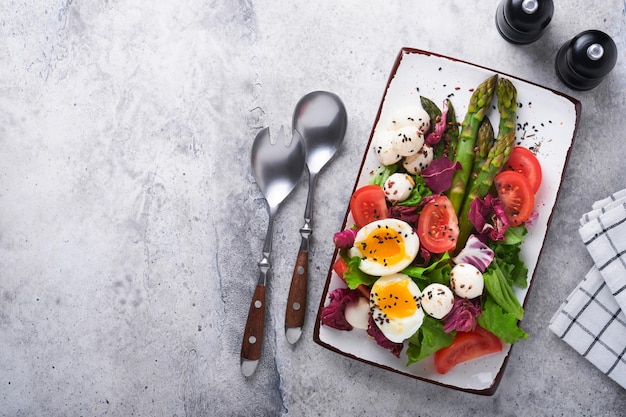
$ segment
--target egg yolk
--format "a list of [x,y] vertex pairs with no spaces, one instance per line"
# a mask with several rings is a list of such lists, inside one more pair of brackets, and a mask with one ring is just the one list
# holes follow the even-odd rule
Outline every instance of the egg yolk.
[[378,263],[384,266],[394,265],[407,257],[403,237],[399,232],[391,228],[383,227],[376,229],[369,234],[363,241],[359,242],[362,253],[366,256],[368,260]]
[[409,280],[400,280],[377,286],[374,290],[374,296],[376,297],[378,307],[391,319],[398,319],[412,316],[417,311],[417,301],[408,289]]

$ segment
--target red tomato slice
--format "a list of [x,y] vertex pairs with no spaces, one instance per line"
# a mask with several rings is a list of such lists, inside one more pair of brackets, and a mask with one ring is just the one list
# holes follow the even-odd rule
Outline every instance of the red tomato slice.
[[382,219],[387,218],[388,209],[383,189],[379,186],[373,184],[364,186],[356,190],[352,196],[350,202],[350,210],[357,226],[360,228],[371,222]]
[[457,240],[459,234],[458,219],[450,201],[446,196],[438,196],[427,203],[422,210],[418,220],[417,232],[421,244],[424,248],[433,253],[443,253],[456,248]]
[[507,219],[512,226],[517,226],[525,222],[531,216],[534,206],[534,193],[529,181],[524,175],[514,171],[503,171],[495,177],[494,182],[498,195],[504,206]]
[[347,265],[343,258],[339,257],[338,257],[332,267],[333,271],[342,279],[344,278],[344,274],[347,270]]
[[435,368],[441,374],[445,374],[458,364],[489,354],[502,351],[502,343],[499,338],[478,325],[475,330],[471,332],[457,332],[454,340],[451,345],[438,351],[434,354]]
[[521,173],[529,180],[533,193],[537,192],[542,181],[542,169],[540,163],[534,153],[524,146],[517,146],[513,148],[508,161],[504,169]]

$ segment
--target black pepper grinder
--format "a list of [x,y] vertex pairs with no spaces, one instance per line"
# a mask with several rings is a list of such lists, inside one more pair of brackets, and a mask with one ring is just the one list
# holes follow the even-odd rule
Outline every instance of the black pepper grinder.
[[508,41],[515,44],[529,44],[539,39],[550,22],[554,12],[553,0],[502,0],[497,8],[496,15],[496,26],[500,34]]
[[581,90],[589,90],[599,85],[606,75],[610,73],[617,61],[617,50],[616,45],[610,36],[603,32],[596,30],[587,30],[577,35],[559,49],[556,59],[556,72],[561,81],[572,89]]

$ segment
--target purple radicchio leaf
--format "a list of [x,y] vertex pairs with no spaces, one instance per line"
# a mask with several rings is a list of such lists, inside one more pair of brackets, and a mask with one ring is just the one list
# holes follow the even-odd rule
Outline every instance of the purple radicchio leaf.
[[433,146],[439,143],[446,129],[447,121],[448,106],[446,101],[444,101],[442,114],[439,119],[435,126],[434,131],[429,134],[426,138],[425,141],[428,145]]
[[386,338],[382,332],[375,323],[373,318],[371,314],[369,316],[369,323],[367,331],[368,335],[374,338],[377,344],[382,347],[391,351],[394,356],[399,357],[402,350],[404,346],[402,343],[397,343],[393,342]]
[[321,316],[321,324],[340,330],[352,330],[353,326],[348,323],[345,317],[345,309],[348,304],[358,301],[359,293],[357,290],[351,290],[347,288],[337,288],[329,294],[330,302],[328,305],[323,308]]
[[465,246],[453,260],[456,264],[463,263],[468,263],[476,267],[482,272],[487,268],[494,258],[494,251],[486,245],[483,241],[479,239],[476,235],[472,234],[468,239]]
[[453,163],[449,158],[444,156],[433,161],[430,164],[427,168],[422,171],[421,175],[426,185],[436,194],[441,193],[451,188],[454,172],[461,169],[461,165],[459,162]]
[[418,207],[414,206],[399,206],[391,206],[389,214],[389,217],[395,218],[406,222],[413,225],[417,224],[418,218]]
[[484,199],[477,198],[472,201],[468,212],[468,216],[472,224],[479,233],[479,237],[482,241],[486,238],[496,241],[501,241],[505,240],[504,233],[509,226],[503,206],[500,200],[488,194]]
[[352,247],[354,243],[357,232],[357,230],[353,229],[346,229],[342,231],[335,233],[333,237],[333,241],[337,249],[344,249]]
[[454,331],[467,332],[475,330],[476,326],[476,318],[482,314],[479,299],[467,299],[456,297],[452,310],[443,318],[444,326],[444,331],[448,333]]
[[431,255],[432,257],[431,252],[424,248],[423,245],[420,245],[419,251],[418,255],[412,264],[417,266],[424,267],[428,266],[430,263]]
[[530,216],[524,223],[526,227],[530,227],[536,221],[539,216],[539,214],[535,211],[533,211]]

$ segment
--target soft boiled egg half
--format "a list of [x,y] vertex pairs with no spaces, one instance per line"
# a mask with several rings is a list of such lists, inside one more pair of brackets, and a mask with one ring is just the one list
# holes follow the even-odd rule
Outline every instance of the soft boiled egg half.
[[424,312],[420,306],[421,292],[413,280],[405,274],[398,273],[381,277],[373,284],[370,294],[370,308],[374,322],[386,338],[395,343],[401,343],[412,335],[421,327],[424,317]]
[[399,272],[411,264],[419,251],[419,238],[410,225],[402,220],[389,218],[372,222],[363,227],[357,232],[353,246],[350,252],[350,256],[357,256],[361,258],[359,269],[367,274],[377,276],[389,275]]

